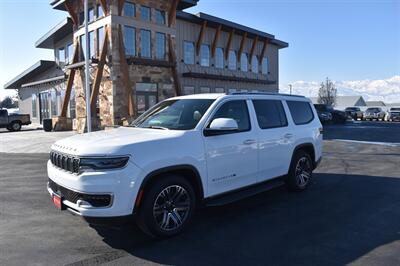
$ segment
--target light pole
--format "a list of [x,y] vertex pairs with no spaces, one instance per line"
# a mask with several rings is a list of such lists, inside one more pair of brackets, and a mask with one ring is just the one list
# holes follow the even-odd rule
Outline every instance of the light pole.
[[85,32],[85,42],[86,40],[85,47],[85,80],[86,100],[86,107],[87,131],[89,134],[92,130],[91,116],[90,95],[90,81],[89,60],[89,46],[88,25],[88,0],[85,0],[84,6]]

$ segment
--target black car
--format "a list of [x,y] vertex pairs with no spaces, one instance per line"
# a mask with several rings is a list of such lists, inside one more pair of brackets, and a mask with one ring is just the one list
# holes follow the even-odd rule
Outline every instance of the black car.
[[363,118],[363,113],[359,107],[347,107],[345,110],[346,115],[351,118],[355,120],[359,120],[358,119],[362,120]]
[[[317,111],[319,117],[320,117],[321,123],[327,122],[331,122],[337,124],[342,124],[346,122],[347,118],[346,114],[344,111],[336,110],[331,106],[324,104],[316,104],[314,105]],[[322,117],[330,116],[327,114],[330,114],[331,118],[331,121],[324,121],[321,117],[324,118]]]
[[400,108],[391,108],[388,115],[388,121],[400,121]]

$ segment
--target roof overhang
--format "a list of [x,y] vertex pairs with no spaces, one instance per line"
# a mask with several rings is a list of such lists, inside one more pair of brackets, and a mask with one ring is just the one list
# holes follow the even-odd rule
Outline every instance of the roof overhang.
[[[192,7],[196,6],[199,0],[180,0],[177,7],[177,10],[183,10]],[[68,0],[52,0],[50,4],[53,8],[54,9],[64,11],[66,11],[65,2]]]
[[53,61],[49,61],[41,60],[36,63],[17,76],[9,82],[5,84],[4,89],[20,89],[23,84],[26,83],[33,78],[39,74],[51,68],[56,66],[56,63]]
[[58,42],[63,39],[68,35],[73,33],[73,23],[71,19],[70,18],[66,18],[54,27],[37,41],[35,44],[36,49],[37,48],[41,48],[54,49],[54,45]]
[[288,47],[288,43],[275,39],[275,36],[271,34],[254,29],[240,24],[223,19],[203,13],[193,14],[181,11],[177,11],[177,18],[183,20],[188,21],[194,23],[201,24],[205,21],[207,21],[207,26],[216,28],[220,25],[222,26],[222,30],[226,31],[230,31],[234,29],[236,33],[243,34],[247,32],[249,38],[253,38],[257,36],[262,39],[268,39],[271,43],[276,45],[280,48],[284,48]]

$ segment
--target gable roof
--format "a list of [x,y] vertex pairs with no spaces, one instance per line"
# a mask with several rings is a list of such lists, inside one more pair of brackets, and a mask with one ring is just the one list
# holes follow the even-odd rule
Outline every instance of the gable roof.
[[73,23],[71,19],[69,18],[65,18],[64,20],[59,23],[43,36],[35,43],[35,47],[38,48],[42,48],[53,49],[55,44],[59,41],[63,39],[68,35],[73,33]]
[[336,106],[346,107],[361,106],[366,106],[366,103],[362,96],[337,96],[336,102]]
[[367,101],[366,104],[367,106],[378,107],[382,106],[386,106],[384,102],[382,101]]

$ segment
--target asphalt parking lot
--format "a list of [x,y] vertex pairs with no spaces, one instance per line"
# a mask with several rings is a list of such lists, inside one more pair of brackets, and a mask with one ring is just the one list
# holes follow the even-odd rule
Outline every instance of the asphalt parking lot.
[[[325,127],[324,159],[314,175],[313,183],[305,193],[289,193],[282,187],[226,206],[202,209],[197,214],[192,225],[186,233],[168,240],[155,241],[145,236],[133,225],[108,227],[90,226],[81,219],[66,212],[59,212],[53,206],[46,189],[47,179],[45,165],[48,155],[44,153],[0,153],[1,172],[0,179],[0,265],[126,265],[130,264],[207,265],[341,265],[400,265],[400,146],[396,136],[392,138],[385,135],[399,135],[398,128],[381,130],[378,125],[360,124],[364,127],[370,126],[375,138],[365,140],[358,131],[344,129],[353,125]],[[354,139],[364,141],[391,142],[391,145],[380,145],[343,141],[337,139]]]

